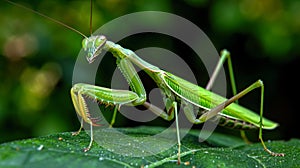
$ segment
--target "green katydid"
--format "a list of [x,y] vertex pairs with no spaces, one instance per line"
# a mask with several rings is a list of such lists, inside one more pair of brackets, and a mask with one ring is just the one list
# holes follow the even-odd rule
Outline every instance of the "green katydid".
[[[220,59],[210,80],[205,88],[201,87],[163,70],[143,60],[131,50],[123,48],[119,45],[107,40],[106,36],[99,35],[87,37],[78,31],[58,21],[48,17],[42,14],[9,1],[8,2],[34,12],[66,27],[84,36],[82,43],[83,49],[87,52],[86,57],[88,62],[92,64],[99,54],[103,51],[111,52],[116,59],[117,65],[130,86],[131,90],[121,90],[113,89],[82,83],[75,84],[71,89],[71,96],[76,113],[81,117],[81,126],[79,130],[72,135],[78,135],[82,129],[84,121],[90,125],[91,137],[89,145],[83,150],[86,152],[92,147],[93,139],[93,126],[99,126],[97,119],[91,117],[87,106],[86,99],[92,99],[104,104],[114,106],[114,113],[111,122],[111,127],[114,123],[117,111],[121,110],[121,106],[135,106],[140,105],[144,106],[157,115],[168,121],[172,120],[175,114],[177,136],[178,142],[178,162],[180,162],[180,143],[179,130],[177,116],[177,108],[178,104],[183,104],[185,115],[190,122],[196,124],[203,123],[215,117],[220,117],[219,125],[242,130],[253,129],[259,129],[259,139],[265,151],[274,156],[284,156],[284,153],[275,153],[268,149],[265,144],[262,137],[262,129],[272,129],[277,128],[278,124],[263,117],[264,86],[262,81],[258,80],[242,91],[237,94],[236,90],[230,54],[226,49],[221,52]],[[146,92],[142,82],[137,74],[134,65],[140,68],[150,76],[165,96],[164,101],[166,107],[166,111],[157,107],[146,100]],[[227,59],[232,88],[234,96],[228,99],[218,95],[210,91],[217,75],[219,70]],[[260,111],[259,115],[252,111],[238,104],[237,100],[257,88],[261,88],[261,94]],[[195,115],[194,106],[198,110]],[[92,19],[90,17],[90,24]]]

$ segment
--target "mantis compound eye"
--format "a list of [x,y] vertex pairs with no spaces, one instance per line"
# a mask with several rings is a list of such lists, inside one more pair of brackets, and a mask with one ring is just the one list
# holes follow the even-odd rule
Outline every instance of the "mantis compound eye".
[[85,51],[87,48],[88,42],[88,38],[84,38],[82,42],[82,47]]
[[101,35],[100,36],[96,36],[95,45],[101,48],[103,47],[107,40],[105,36]]

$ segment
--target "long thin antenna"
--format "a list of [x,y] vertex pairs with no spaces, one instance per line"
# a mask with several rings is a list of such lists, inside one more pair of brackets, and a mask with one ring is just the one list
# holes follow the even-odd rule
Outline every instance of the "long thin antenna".
[[87,38],[87,36],[82,33],[74,28],[71,27],[61,22],[50,17],[38,12],[34,10],[19,4],[8,0],[4,0],[11,4],[24,9],[30,11],[43,17],[52,21],[53,22],[54,22],[71,30],[79,34],[85,38]]
[[93,4],[93,0],[90,0],[90,35],[92,35],[92,19],[93,11],[92,13]]

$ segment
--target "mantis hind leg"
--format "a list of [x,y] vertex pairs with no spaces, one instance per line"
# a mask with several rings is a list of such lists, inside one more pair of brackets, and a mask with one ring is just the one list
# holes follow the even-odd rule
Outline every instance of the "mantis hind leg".
[[245,95],[251,91],[255,89],[260,87],[261,88],[261,92],[260,111],[259,130],[259,139],[265,151],[269,153],[270,155],[275,156],[284,156],[284,153],[277,153],[273,152],[267,148],[263,140],[262,136],[263,118],[263,109],[264,91],[264,86],[262,81],[260,80],[257,81],[245,89],[229,99],[212,109],[200,116],[199,120],[202,122],[204,122],[214,117],[221,111],[225,108],[232,103]]
[[[216,79],[216,78],[220,71],[226,59],[227,59],[229,75],[232,89],[233,95],[236,95],[237,93],[236,85],[234,76],[232,64],[230,54],[227,50],[222,50],[221,52],[221,56],[218,62],[216,67],[215,68],[213,73],[207,85],[206,86],[206,90],[211,90],[212,87]],[[236,101],[237,103],[237,100]]]
[[[227,58],[229,76],[231,84],[232,92],[234,96],[235,94],[236,96],[237,92],[236,86],[235,79],[233,71],[232,63],[231,59],[230,54],[227,50],[222,50],[221,52],[221,56],[208,83],[206,87],[207,90],[211,90],[212,87],[215,81],[215,80],[221,69],[221,68],[226,60]],[[243,140],[248,144],[252,143],[248,140],[248,139],[244,130],[240,130],[240,133]],[[235,100],[235,103],[238,103],[238,100]]]
[[[242,95],[238,97],[237,93],[234,75],[232,65],[230,54],[227,50],[223,50],[221,53],[221,57],[214,71],[212,76],[209,81],[206,87],[207,91],[211,89],[216,78],[220,70],[226,59],[227,59],[229,75],[231,83],[233,95],[235,95],[230,99],[229,99],[227,103],[229,103],[229,104],[226,105],[225,101],[223,105],[219,106],[219,108],[224,108],[228,105],[232,103],[233,102],[238,103],[238,99],[244,95],[244,94],[240,94],[240,93],[245,92],[245,95],[248,91],[249,92],[258,87],[261,87],[261,96],[260,115],[260,123],[259,134],[259,138],[264,149],[266,151],[270,154],[274,156],[284,156],[284,154],[282,153],[275,153],[269,150],[264,143],[263,139],[262,138],[262,128],[263,124],[262,123],[263,109],[264,91],[264,87],[263,82],[259,80],[256,83],[252,84],[257,86],[251,87],[252,85],[243,91],[238,94]],[[242,130],[240,130],[241,136],[246,143],[250,143],[250,142],[246,136],[245,132]],[[213,108],[210,113],[213,114],[214,109]],[[233,101],[229,102],[232,98]],[[215,109],[219,109],[216,107]],[[224,106],[224,107],[221,106],[225,105]]]

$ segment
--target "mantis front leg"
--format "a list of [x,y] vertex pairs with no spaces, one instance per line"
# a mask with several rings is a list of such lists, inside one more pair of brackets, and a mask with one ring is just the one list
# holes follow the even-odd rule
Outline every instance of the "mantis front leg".
[[88,109],[85,98],[89,98],[89,99],[97,101],[106,105],[107,106],[111,105],[114,106],[114,113],[111,122],[111,127],[115,120],[116,113],[119,109],[121,105],[134,105],[134,106],[142,104],[146,101],[146,93],[144,88],[139,77],[138,76],[136,71],[133,66],[129,60],[125,58],[121,59],[117,59],[117,64],[120,70],[126,79],[130,86],[132,91],[127,90],[123,90],[111,89],[103,87],[80,83],[74,85],[71,90],[71,95],[72,99],[76,112],[81,118],[81,126],[79,130],[75,133],[73,135],[79,134],[83,126],[83,121],[90,124],[91,137],[90,142],[88,147],[84,149],[85,152],[90,149],[93,141],[93,126],[99,126],[102,124],[98,124],[98,119],[91,116]]

